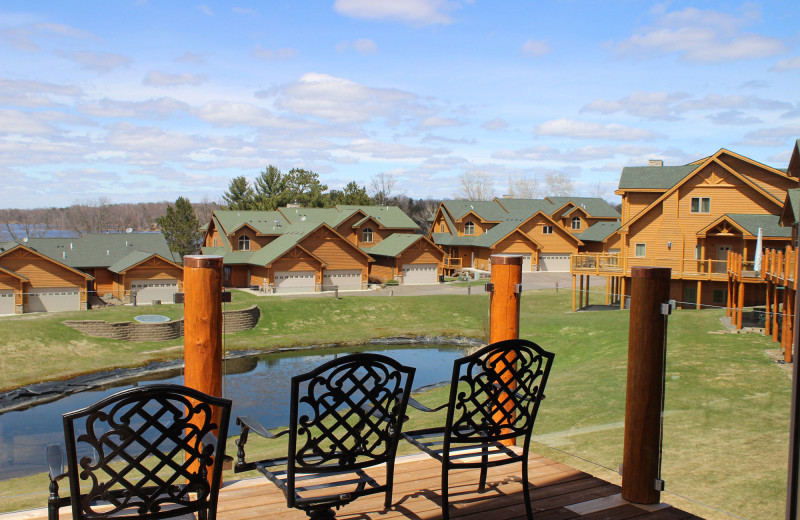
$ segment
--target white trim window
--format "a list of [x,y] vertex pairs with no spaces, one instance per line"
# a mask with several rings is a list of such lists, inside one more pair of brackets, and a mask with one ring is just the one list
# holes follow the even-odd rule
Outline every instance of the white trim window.
[[644,243],[636,243],[635,246],[635,256],[638,257],[645,257],[646,255],[646,244]]
[[367,227],[362,230],[362,242],[369,243],[373,242],[373,230],[369,227]]
[[580,230],[581,228],[581,218],[578,216],[576,216],[572,218],[571,223],[571,229],[576,230]]
[[553,226],[551,225],[544,225],[542,229],[542,233],[546,235],[553,234]]
[[474,235],[475,233],[475,226],[474,222],[470,221],[467,221],[464,226],[464,234],[467,235]]
[[710,213],[710,197],[691,197],[691,213]]
[[246,234],[244,234],[239,237],[238,242],[238,250],[241,251],[249,251],[250,249],[250,237]]

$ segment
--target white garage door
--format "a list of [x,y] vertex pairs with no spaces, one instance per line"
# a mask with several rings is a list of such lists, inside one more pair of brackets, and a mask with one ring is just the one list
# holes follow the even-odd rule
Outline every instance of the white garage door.
[[48,312],[63,311],[80,310],[80,298],[78,288],[68,288],[59,287],[55,288],[47,288],[29,289],[27,312]]
[[528,253],[524,253],[520,256],[522,256],[522,272],[531,272],[532,268],[532,254]]
[[539,271],[564,272],[570,272],[570,254],[557,254],[540,254],[539,261]]
[[362,287],[362,270],[325,270],[323,274],[323,290],[333,290],[337,287],[341,290],[360,290]]
[[12,290],[0,290],[0,315],[9,314],[14,314],[15,310],[14,291]]
[[159,300],[163,303],[172,303],[174,295],[178,290],[178,283],[176,279],[154,279],[150,280],[131,280],[131,292],[136,295],[132,299],[136,305],[151,305],[153,301]]
[[420,284],[437,283],[437,264],[403,264],[403,284]]
[[276,292],[315,292],[315,275],[314,271],[291,271],[289,272],[275,272],[275,285]]

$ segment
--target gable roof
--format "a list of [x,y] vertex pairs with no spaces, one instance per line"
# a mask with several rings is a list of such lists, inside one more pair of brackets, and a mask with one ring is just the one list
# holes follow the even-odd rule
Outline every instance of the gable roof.
[[115,262],[115,263],[108,267],[108,270],[116,273],[120,273],[138,265],[152,258],[158,258],[176,267],[181,268],[181,266],[170,260],[155,253],[152,253],[140,251],[134,251],[125,257]]
[[496,200],[486,201],[449,200],[444,200],[441,203],[451,215],[455,221],[459,221],[471,211],[484,221],[489,222],[499,222],[508,216],[508,212]]
[[175,257],[169,247],[163,234],[159,233],[114,233],[88,234],[81,237],[69,238],[31,238],[25,245],[31,249],[72,268],[107,268],[134,252],[138,252],[149,255],[155,254],[169,261],[175,261]]
[[795,143],[794,149],[793,149],[787,170],[786,170],[789,175],[793,177],[800,177],[800,138]]
[[232,234],[246,224],[248,225],[258,233],[264,235],[277,235],[283,233],[283,226],[280,224],[286,220],[284,216],[278,211],[231,210],[217,210],[212,214],[219,224],[223,234],[228,235]]
[[740,214],[726,214],[730,219],[754,237],[758,236],[758,229],[761,228],[763,237],[780,238],[791,238],[791,229],[780,226],[780,218],[778,215]]
[[783,210],[780,217],[780,222],[782,226],[791,226],[800,223],[800,189],[788,189]]
[[4,273],[11,276],[23,281],[28,281],[28,278],[15,272],[0,266],[0,273]]
[[584,231],[580,235],[580,240],[584,242],[603,242],[621,228],[621,224],[618,222],[601,222],[596,223]]
[[425,241],[431,244],[439,251],[444,254],[438,246],[423,235],[403,233],[397,233],[391,235],[374,246],[370,247],[361,247],[362,250],[371,255],[395,257],[401,254],[412,245],[421,240]]
[[698,164],[690,164],[681,166],[645,166],[627,167],[623,168],[618,186],[618,190],[668,190],[674,186],[693,172],[698,169]]
[[[560,209],[571,203],[576,207],[582,209],[591,217],[621,218],[620,213],[604,199],[596,197],[546,197],[555,207],[554,209]],[[565,214],[561,216],[566,216],[566,212]]]
[[[93,280],[94,277],[80,270],[65,263],[40,252],[32,248],[15,241],[0,244],[0,257],[1,257],[17,249],[23,249],[54,263],[61,267],[77,274],[88,280]],[[14,273],[18,277],[24,279],[28,279]],[[4,271],[11,273],[13,272],[5,268]],[[38,239],[42,241],[47,239]]]
[[360,211],[372,218],[384,228],[403,229],[410,229],[414,230],[419,229],[419,225],[407,215],[398,206],[385,206],[381,205],[365,206],[340,205],[335,207],[343,212],[351,212]]

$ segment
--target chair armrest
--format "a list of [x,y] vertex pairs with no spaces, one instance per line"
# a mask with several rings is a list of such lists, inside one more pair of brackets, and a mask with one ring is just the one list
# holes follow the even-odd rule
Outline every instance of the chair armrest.
[[51,444],[46,446],[46,458],[49,470],[49,477],[52,482],[56,482],[64,477],[68,474],[63,471],[63,453],[59,444]]
[[284,430],[275,434],[273,434],[255,419],[249,416],[239,416],[236,420],[237,425],[240,425],[244,434],[245,430],[250,430],[259,435],[265,438],[271,439],[283,436],[289,432],[289,429]]
[[449,403],[445,403],[439,406],[434,408],[430,408],[424,405],[413,398],[409,397],[408,401],[408,405],[420,411],[427,412],[435,412],[440,410],[446,407]]

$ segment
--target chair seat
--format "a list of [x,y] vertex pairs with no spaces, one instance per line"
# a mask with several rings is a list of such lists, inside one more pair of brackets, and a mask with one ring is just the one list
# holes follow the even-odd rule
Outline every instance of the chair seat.
[[[357,494],[362,495],[382,492],[386,490],[386,486],[378,484],[377,480],[361,469],[351,471],[342,471],[307,473],[295,472],[295,502],[299,508],[333,507],[343,505],[356,498]],[[288,497],[289,490],[287,484],[288,476],[286,471],[288,459],[284,457],[256,462],[255,469],[264,475]]]
[[[449,466],[454,467],[481,467],[485,465],[492,466],[501,465],[520,460],[524,457],[521,448],[507,446],[499,442],[487,442],[485,443],[475,443],[451,444],[449,451]],[[444,428],[431,428],[406,432],[402,432],[403,437],[410,443],[440,462],[444,462]]]

